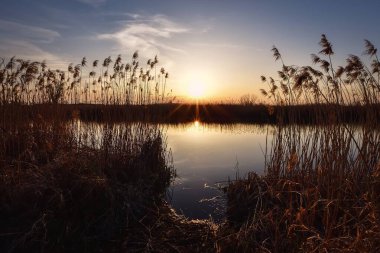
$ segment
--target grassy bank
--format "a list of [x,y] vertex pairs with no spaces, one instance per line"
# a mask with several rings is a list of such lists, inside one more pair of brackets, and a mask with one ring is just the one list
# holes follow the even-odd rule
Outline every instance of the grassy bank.
[[0,248],[2,252],[70,252],[117,251],[134,242],[132,238],[138,229],[142,218],[152,216],[163,203],[163,197],[173,177],[173,170],[159,129],[142,124],[133,126],[125,125],[117,128],[111,125],[81,127],[79,122],[49,122],[41,118],[6,129],[2,133],[0,184],[1,191],[0,204],[1,229],[0,234]]
[[[379,61],[376,54],[377,49],[367,40],[365,54],[372,60],[371,67],[367,67],[357,56],[349,55],[346,66],[333,68],[333,53],[331,44],[323,34],[320,43],[322,49],[318,55],[312,55],[313,62],[321,69],[305,66],[286,65],[276,46],[272,49],[275,59],[282,63],[278,81],[273,78],[261,77],[269,86],[269,90],[262,90],[263,94],[279,105],[287,105],[291,112],[281,111],[279,123],[274,136],[270,151],[266,155],[266,173],[262,177],[252,173],[245,179],[239,179],[231,183],[227,189],[228,205],[226,222],[220,227],[217,244],[219,252],[378,252],[380,248],[380,176],[380,130],[377,122],[379,118],[378,111],[374,106],[379,103]],[[285,125],[282,123],[297,123],[298,118],[297,105],[307,102],[316,109],[315,116],[317,126],[312,126],[306,131],[296,124]],[[357,103],[363,105],[361,113],[365,118],[360,125],[353,126],[344,121],[344,105],[352,106]],[[324,106],[318,106],[322,100]],[[322,126],[318,123],[329,123]]]
[[[83,58],[81,64],[68,66],[67,71],[48,69],[44,62],[33,62],[13,58],[6,62],[0,61],[0,252],[7,252],[150,252],[185,251],[189,249],[206,252],[213,248],[215,229],[213,224],[203,221],[190,221],[176,214],[165,202],[166,191],[175,175],[170,153],[166,148],[163,134],[158,126],[148,125],[143,108],[148,104],[164,104],[171,99],[166,92],[167,72],[162,68],[156,71],[158,61],[157,57],[149,61],[146,71],[139,67],[137,52],[130,63],[122,63],[119,56],[111,68],[111,57],[105,59],[96,77],[95,69],[99,61],[93,61],[92,70],[85,79],[87,59]],[[130,124],[133,120],[141,123]]]
[[[313,55],[314,63],[320,65],[321,70],[306,66],[286,65],[277,48],[273,48],[275,59],[282,63],[278,81],[272,78],[263,78],[270,88],[262,93],[270,98],[269,105],[205,105],[168,103],[164,96],[167,76],[163,69],[156,90],[150,73],[137,74],[136,56],[129,67],[116,60],[114,67],[116,75],[104,74],[96,82],[91,97],[81,82],[81,66],[68,68],[69,76],[76,81],[70,86],[63,72],[51,72],[41,63],[14,61],[1,67],[1,93],[0,202],[0,250],[7,252],[91,252],[95,251],[228,252],[378,252],[380,248],[380,130],[378,126],[379,116],[379,63],[374,46],[366,40],[366,52],[372,59],[371,69],[365,66],[358,57],[350,56],[345,67],[333,68],[331,43],[322,35],[320,56]],[[145,122],[183,123],[196,120],[215,123],[277,123],[270,152],[265,154],[265,175],[261,176],[251,173],[247,178],[234,180],[226,189],[228,202],[225,222],[217,225],[210,221],[190,221],[176,214],[162,199],[174,175],[173,167],[159,128]],[[109,68],[110,61],[104,60],[102,72]],[[306,131],[298,124],[312,124]],[[157,62],[156,58],[149,67],[153,69]],[[23,74],[29,75],[30,79],[24,80]]]
[[[329,126],[313,128],[306,132],[295,125],[277,129],[272,145],[270,155],[267,159],[266,174],[261,177],[252,172],[246,179],[233,182],[228,188],[227,193],[228,200],[227,221],[220,229],[218,245],[222,252],[254,252],[258,251],[271,252],[343,252],[377,252],[380,248],[380,201],[379,197],[380,149],[380,138],[379,129],[361,127],[354,129],[341,126]],[[351,135],[355,132],[356,139]]]

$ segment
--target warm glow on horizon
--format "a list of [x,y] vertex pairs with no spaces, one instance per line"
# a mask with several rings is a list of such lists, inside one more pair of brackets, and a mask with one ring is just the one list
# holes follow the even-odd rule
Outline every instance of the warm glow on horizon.
[[[157,92],[155,99],[166,97],[168,101],[172,99],[178,102],[203,102],[240,101],[242,96],[254,95],[263,102],[269,101],[259,91],[268,88],[266,83],[261,82],[261,76],[277,78],[282,67],[281,63],[273,58],[272,46],[276,46],[284,58],[285,65],[307,66],[311,64],[310,54],[321,52],[319,42],[321,33],[325,33],[336,51],[332,60],[335,66],[345,64],[347,56],[351,54],[358,55],[363,52],[364,39],[369,39],[376,47],[380,46],[380,34],[378,30],[380,1],[370,0],[371,4],[362,5],[361,1],[346,0],[344,5],[329,0],[329,8],[324,9],[323,20],[317,10],[322,4],[318,1],[302,1],[302,6],[296,1],[233,1],[221,0],[222,4],[216,4],[212,1],[185,1],[163,0],[157,6],[148,1],[77,0],[73,1],[44,1],[40,5],[28,0],[9,1],[0,10],[0,59],[10,59],[14,56],[21,59],[40,62],[44,61],[50,69],[67,70],[69,64],[80,67],[84,56],[88,62],[81,69],[80,74],[82,83],[76,86],[75,94],[86,90],[89,99],[106,98],[101,92],[112,94],[117,91],[104,82],[107,78],[120,85],[118,74],[116,80],[109,75],[113,66],[121,70],[120,66],[114,65],[120,53],[123,63],[131,62],[126,76],[131,77],[130,70],[135,73],[134,77],[142,77],[141,67],[151,83],[127,92],[123,84],[117,88],[123,95],[128,94],[138,97],[137,93],[152,89],[151,93],[146,95],[152,97]],[[88,78],[91,72],[95,73],[102,84],[86,85],[95,82],[95,77]],[[111,61],[108,67],[103,67],[104,60],[111,56]],[[52,14],[47,9],[63,11]],[[346,16],[354,16],[358,18],[345,20]],[[294,15],[300,9],[303,15]],[[138,59],[132,59],[137,50]],[[95,68],[93,63],[99,61]],[[288,18],[284,19],[284,13]]]

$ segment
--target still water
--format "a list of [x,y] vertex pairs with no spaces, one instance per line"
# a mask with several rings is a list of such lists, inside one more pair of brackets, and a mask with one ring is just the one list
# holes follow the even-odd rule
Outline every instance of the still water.
[[[217,220],[223,218],[225,213],[226,199],[220,187],[227,185],[228,181],[238,178],[244,178],[250,170],[262,175],[264,171],[265,153],[270,150],[274,130],[274,126],[266,125],[242,124],[206,124],[197,122],[178,125],[170,124],[159,125],[166,140],[167,150],[171,151],[171,156],[176,173],[176,177],[172,186],[168,189],[167,200],[178,213],[192,219],[206,219],[211,218]],[[131,145],[144,141],[144,129],[149,132],[149,127],[139,124],[99,124],[87,123],[78,121],[73,124],[73,132],[77,134],[76,139],[85,146],[96,148],[101,148],[105,140],[104,135],[108,131],[112,132],[112,144],[125,140]],[[151,125],[154,130],[158,125]]]
[[70,124],[71,131],[78,136],[73,139],[78,141],[78,147],[82,146],[94,149],[111,148],[113,144],[117,151],[133,152],[141,149],[141,144],[146,142],[146,138],[155,136],[162,133],[171,156],[177,176],[168,191],[167,199],[178,213],[182,214],[191,219],[209,219],[220,220],[225,215],[226,200],[224,194],[220,188],[227,185],[228,181],[246,177],[247,173],[252,171],[262,175],[265,168],[265,155],[270,155],[273,141],[274,148],[281,147],[279,154],[286,155],[280,159],[286,160],[289,155],[295,152],[303,155],[303,162],[309,159],[318,160],[325,158],[319,156],[318,150],[322,148],[327,152],[341,150],[351,164],[355,164],[361,150],[377,153],[379,134],[377,130],[358,125],[299,126],[291,125],[281,128],[270,125],[238,124],[223,125],[217,124],[206,124],[198,122],[179,125],[168,124],[160,125],[152,125],[148,123],[105,124],[87,123],[76,121]]
[[167,147],[171,150],[174,166],[176,170],[177,177],[169,191],[168,200],[176,211],[192,219],[206,219],[211,218],[218,220],[223,216],[225,207],[225,197],[219,187],[226,184],[229,180],[233,180],[238,177],[242,178],[250,171],[254,171],[259,174],[263,173],[264,169],[264,160],[265,154],[271,142],[273,127],[264,125],[241,124],[227,125],[205,124],[198,122],[194,122],[186,125],[168,125],[164,126],[164,131],[167,138]]

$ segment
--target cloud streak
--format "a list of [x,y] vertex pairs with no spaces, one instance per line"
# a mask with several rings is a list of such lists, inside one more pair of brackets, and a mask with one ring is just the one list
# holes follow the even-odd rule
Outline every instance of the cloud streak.
[[17,58],[22,58],[26,60],[38,61],[42,61],[46,60],[51,68],[61,68],[66,66],[68,62],[63,60],[62,58],[54,54],[48,52],[33,44],[29,42],[24,41],[4,40],[0,40],[0,54],[2,57],[9,58],[14,56]]
[[24,40],[30,40],[36,42],[45,43],[49,43],[53,42],[57,38],[61,36],[58,32],[48,29],[35,26],[26,25],[15,22],[0,19],[0,32],[6,33],[7,37],[15,37]]
[[112,33],[99,34],[96,38],[103,40],[111,40],[117,43],[121,50],[138,50],[146,56],[151,56],[158,53],[161,54],[166,51],[178,52],[183,53],[182,49],[170,45],[168,39],[176,35],[189,32],[188,29],[170,20],[166,16],[160,15],[156,15],[148,18],[137,14],[127,14],[132,20],[125,21],[120,29]]

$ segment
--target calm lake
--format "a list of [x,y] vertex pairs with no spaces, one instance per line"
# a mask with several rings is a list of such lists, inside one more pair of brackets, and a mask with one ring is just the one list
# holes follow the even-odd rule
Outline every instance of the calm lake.
[[[178,213],[192,219],[207,219],[211,218],[218,221],[225,216],[226,199],[221,187],[226,186],[229,180],[234,180],[238,178],[245,178],[249,172],[264,173],[266,153],[269,159],[274,135],[278,136],[279,128],[273,125],[237,124],[207,124],[195,121],[187,124],[168,124],[154,125],[146,123],[104,124],[77,122],[73,126],[73,131],[79,135],[75,138],[86,146],[100,148],[105,140],[103,136],[105,130],[113,132],[112,143],[125,140],[130,144],[144,142],[144,131],[162,131],[166,145],[166,150],[170,152],[176,175],[174,182],[167,191],[167,200]],[[377,136],[373,130],[366,131],[355,125],[350,126],[350,130],[345,126],[294,126],[283,127],[281,138],[291,140],[295,143],[303,143],[298,147],[305,147],[302,152],[311,152],[322,142],[329,141],[328,134],[332,131],[346,138],[354,137],[357,142],[349,141],[350,159],[355,159],[358,155],[358,148],[363,140],[376,140]],[[279,145],[287,145],[290,143],[285,141]]]
[[206,219],[211,217],[218,221],[224,214],[225,202],[224,193],[217,187],[225,185],[229,180],[233,180],[237,177],[245,177],[249,171],[254,171],[259,174],[263,173],[264,169],[264,162],[266,146],[269,152],[274,126],[264,125],[242,124],[225,125],[213,124],[205,124],[198,122],[182,125],[164,125],[164,132],[167,138],[167,147],[171,150],[174,165],[177,175],[175,182],[169,190],[168,201],[177,212],[193,219]]

